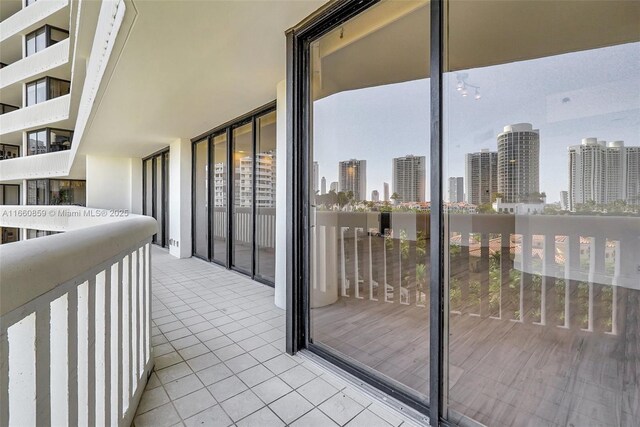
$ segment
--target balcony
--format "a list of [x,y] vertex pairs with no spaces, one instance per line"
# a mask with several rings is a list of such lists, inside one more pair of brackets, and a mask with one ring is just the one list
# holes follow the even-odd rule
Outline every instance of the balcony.
[[[183,422],[189,425],[285,425],[305,426],[319,423],[324,426],[366,423],[377,426],[415,425],[416,421],[378,402],[343,377],[337,376],[309,357],[284,354],[285,313],[274,306],[274,290],[235,273],[197,259],[177,259],[149,243],[156,222],[144,216],[117,221],[100,215],[105,211],[74,207],[34,207],[31,212],[43,208],[55,215],[8,220],[2,215],[2,225],[68,230],[62,234],[11,244],[0,248],[2,304],[0,308],[2,353],[0,425],[61,425],[72,424],[105,425],[165,426]],[[28,280],[30,288],[20,286]]]
[[[50,71],[69,63],[69,39],[67,38],[37,53],[20,60],[0,69],[0,89],[4,89],[13,84],[27,79],[34,80],[45,75],[60,78],[68,78],[70,74],[70,67],[61,68],[55,72]],[[16,88],[18,99],[22,100],[22,95],[23,87]],[[5,94],[3,91],[3,98],[8,99],[12,94]]]
[[69,94],[52,99],[27,107],[0,115],[0,135],[5,135],[14,132],[32,128],[38,127],[68,119],[70,108],[70,99],[71,95]]
[[4,181],[20,179],[31,179],[57,177],[68,175],[71,154],[70,150],[27,156],[4,160],[0,169],[0,181]]

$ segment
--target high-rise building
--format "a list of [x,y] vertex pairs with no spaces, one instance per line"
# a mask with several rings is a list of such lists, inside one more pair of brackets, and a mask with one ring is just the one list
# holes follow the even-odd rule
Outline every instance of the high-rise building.
[[393,167],[392,178],[393,192],[398,194],[398,202],[425,202],[426,178],[426,156],[420,156],[408,155],[406,156],[393,159]]
[[502,194],[503,201],[509,203],[530,202],[539,192],[539,159],[540,153],[539,148],[540,142],[539,131],[527,122],[504,126],[504,131],[497,136],[498,147],[498,192]]
[[560,206],[562,210],[569,210],[569,192],[567,191],[561,191],[560,194]]
[[338,191],[338,182],[334,181],[335,182],[331,182],[330,187],[330,191],[332,191],[337,193]]
[[389,183],[385,182],[383,184],[383,201],[387,202],[390,200],[389,187]]
[[[275,207],[276,183],[276,165],[275,154],[271,152],[256,153],[257,164],[256,169],[255,192],[255,202],[257,207],[270,208]],[[240,160],[235,187],[235,191],[236,203],[241,207],[251,207],[253,202],[253,160],[252,156],[246,156]],[[224,200],[214,200],[214,206],[224,206]],[[218,168],[214,167],[214,176]],[[214,185],[217,185],[217,181],[214,181]]]
[[593,202],[597,205],[602,205],[621,200],[632,205],[639,205],[640,171],[640,147],[625,147],[623,141],[615,141],[607,143],[596,138],[584,138],[580,145],[568,146],[569,176],[569,210],[576,210],[576,205]]
[[466,198],[468,203],[475,205],[480,205],[492,202],[492,197],[498,190],[498,180],[497,176],[498,170],[498,153],[489,151],[489,149],[483,149],[479,152],[466,154],[465,159]]
[[349,159],[349,160],[339,162],[339,191],[346,192],[352,191],[354,200],[363,200],[366,196],[366,160]]
[[326,188],[326,178],[323,176],[321,179],[321,187],[320,194],[323,195],[327,193]]
[[319,190],[319,166],[318,162],[314,161],[313,164],[313,190],[314,194],[317,194]]
[[377,190],[373,190],[371,194],[371,201],[375,202],[379,202],[380,198],[379,196],[379,192]]
[[449,177],[449,190],[448,188],[449,195],[449,203],[459,203],[464,201],[464,177]]

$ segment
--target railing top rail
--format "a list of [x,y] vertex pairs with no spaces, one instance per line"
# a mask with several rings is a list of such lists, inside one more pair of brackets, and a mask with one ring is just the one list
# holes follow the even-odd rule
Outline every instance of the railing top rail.
[[148,239],[157,232],[157,221],[151,217],[135,216],[110,223],[91,226],[37,239],[26,240],[0,246],[0,316],[7,314],[62,284],[66,283],[138,244]]

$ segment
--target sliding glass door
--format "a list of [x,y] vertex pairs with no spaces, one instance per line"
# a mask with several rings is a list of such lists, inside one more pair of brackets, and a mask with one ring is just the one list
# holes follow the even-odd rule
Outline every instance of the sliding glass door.
[[156,153],[144,159],[143,160],[143,214],[154,217],[158,222],[158,231],[152,238],[152,242],[164,247],[168,247],[170,243],[169,234],[169,159],[170,157],[168,148],[159,153]]
[[318,12],[289,31],[289,152],[291,204],[288,208],[290,254],[287,350],[293,353],[305,347],[430,417],[430,425],[555,426],[638,425],[640,402],[638,327],[640,316],[640,70],[640,3],[621,1],[561,2],[527,1],[341,2]]
[[429,395],[429,212],[427,181],[429,170],[429,105],[430,87],[428,62],[429,40],[429,3],[419,2],[381,2],[310,42],[309,84],[311,89],[309,162],[313,167],[313,176],[309,177],[310,233],[310,279],[309,287],[310,345],[339,357],[425,405]]
[[194,255],[246,274],[259,281],[273,286],[275,279],[276,135],[276,123],[275,102],[214,129],[204,136],[194,139],[193,200],[194,205],[193,228]]

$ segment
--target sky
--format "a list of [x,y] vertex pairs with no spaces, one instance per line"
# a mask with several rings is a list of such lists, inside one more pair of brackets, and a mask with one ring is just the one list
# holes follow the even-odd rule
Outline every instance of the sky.
[[[497,135],[509,124],[527,122],[540,131],[540,191],[547,192],[548,202],[560,201],[560,191],[568,190],[567,146],[580,144],[582,138],[593,137],[607,141],[623,140],[626,146],[640,146],[640,42],[621,45],[463,71],[469,84],[480,87],[481,99],[475,100],[473,90],[464,98],[456,89],[459,73],[446,73],[444,80],[444,132],[445,180],[451,176],[464,176],[464,154],[487,148],[497,152]],[[383,181],[392,185],[392,158],[409,154],[426,156],[429,165],[429,78],[337,93],[314,102],[314,160],[319,162],[319,176],[327,178],[327,190],[331,182],[338,181],[338,162],[352,158],[367,159],[367,199],[375,188],[382,195]],[[427,200],[429,200],[429,174],[427,170]]]

